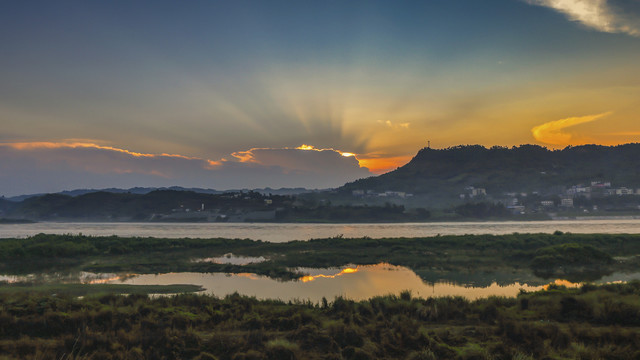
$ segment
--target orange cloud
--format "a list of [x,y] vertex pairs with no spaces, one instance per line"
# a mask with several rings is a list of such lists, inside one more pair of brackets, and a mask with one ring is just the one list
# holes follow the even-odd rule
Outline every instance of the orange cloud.
[[572,145],[581,145],[593,142],[593,140],[588,138],[577,138],[571,134],[563,131],[564,129],[581,124],[595,121],[612,114],[612,112],[608,112],[599,114],[579,117],[574,117],[548,122],[535,127],[531,130],[534,138],[538,141],[546,144],[563,146]]
[[[146,157],[150,158],[162,156],[163,157],[169,157],[190,160],[202,160],[202,159],[175,154],[170,154],[166,153],[158,154],[141,153],[113,147],[100,145],[94,143],[74,142],[21,142],[17,143],[0,143],[0,146],[4,146],[19,150],[57,149],[68,148],[72,149],[83,148],[89,148],[112,151],[122,153],[136,157]],[[213,161],[209,161],[213,164],[219,164],[219,162]]]
[[253,151],[255,150],[259,150],[259,148],[253,148],[247,151],[243,151],[233,152],[231,155],[237,159],[241,162],[255,162],[254,156],[253,155]]

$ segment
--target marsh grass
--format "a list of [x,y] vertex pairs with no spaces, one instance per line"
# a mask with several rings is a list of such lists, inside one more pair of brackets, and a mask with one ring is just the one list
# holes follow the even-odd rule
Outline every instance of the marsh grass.
[[146,295],[88,295],[81,299],[68,294],[50,296],[33,293],[0,294],[0,353],[8,358],[25,359],[140,359],[144,358],[165,359],[183,358],[218,359],[474,359],[602,358],[635,359],[640,355],[640,282],[602,286],[587,286],[575,289],[556,287],[547,291],[520,294],[517,299],[493,298],[471,301],[456,297],[424,299],[406,295],[377,297],[359,302],[338,298],[323,304],[259,300],[234,294],[224,298],[196,295],[151,298]]

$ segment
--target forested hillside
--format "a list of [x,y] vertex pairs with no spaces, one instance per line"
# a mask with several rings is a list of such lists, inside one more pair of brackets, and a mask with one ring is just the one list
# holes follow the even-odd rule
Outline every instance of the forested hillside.
[[417,194],[430,194],[441,197],[456,196],[463,192],[465,187],[472,186],[486,189],[487,193],[502,193],[507,191],[548,193],[558,188],[581,184],[587,184],[591,181],[607,181],[619,186],[640,187],[640,144],[635,143],[610,147],[606,146],[590,145],[570,147],[560,150],[551,150],[537,145],[523,145],[511,148],[501,147],[486,148],[478,145],[457,146],[444,149],[424,148],[407,164],[389,173],[352,182],[340,188],[345,193],[355,190],[383,191],[387,190],[402,191]]

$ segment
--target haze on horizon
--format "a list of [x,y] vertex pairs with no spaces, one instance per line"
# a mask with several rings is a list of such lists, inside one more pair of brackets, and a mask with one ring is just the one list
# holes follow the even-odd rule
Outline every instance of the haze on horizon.
[[607,145],[635,142],[640,138],[640,2],[617,0],[574,0],[328,1],[321,2],[257,1],[207,2],[148,1],[120,2],[72,0],[62,3],[47,1],[7,2],[0,13],[0,195],[61,191],[66,189],[173,185],[222,189],[269,187],[331,188],[355,179],[392,170],[404,164],[429,141],[437,148],[466,144],[510,146],[531,143],[555,148],[591,143]]

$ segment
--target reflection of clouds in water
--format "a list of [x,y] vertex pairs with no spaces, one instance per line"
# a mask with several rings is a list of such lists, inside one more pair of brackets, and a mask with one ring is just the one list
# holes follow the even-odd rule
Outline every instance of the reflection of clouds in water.
[[265,276],[247,273],[241,274],[230,274],[214,273],[210,274],[194,273],[174,273],[155,275],[140,275],[124,282],[128,284],[146,285],[194,284],[204,287],[206,293],[221,297],[236,292],[243,295],[254,296],[263,299],[279,299],[287,301],[297,299],[318,302],[324,297],[330,299],[341,296],[355,300],[364,300],[372,297],[392,294],[397,295],[402,291],[409,290],[414,296],[423,297],[462,296],[471,300],[493,296],[515,297],[521,290],[530,291],[541,290],[543,286],[532,286],[516,283],[506,286],[501,286],[495,283],[487,287],[466,286],[446,283],[427,284],[409,268],[385,264],[354,266],[341,269],[316,269],[312,281],[278,281]]
[[355,273],[359,271],[359,266],[354,268],[348,267],[342,270],[338,273],[333,275],[320,274],[314,275],[310,275],[302,276],[299,280],[306,283],[307,282],[313,281],[320,278],[326,278],[333,279],[337,277],[342,275]]
[[[201,286],[205,289],[204,293],[221,297],[236,292],[243,295],[252,296],[262,299],[280,299],[286,301],[298,299],[319,302],[323,297],[330,299],[340,296],[355,300],[364,300],[375,296],[398,295],[401,291],[408,290],[416,297],[430,297],[461,296],[471,300],[493,296],[516,297],[521,290],[529,292],[545,289],[552,285],[579,288],[582,284],[559,279],[545,285],[533,286],[517,282],[504,286],[495,283],[484,287],[457,284],[449,281],[427,283],[411,270],[405,267],[383,263],[374,265],[364,265],[322,269],[312,268],[298,268],[297,271],[308,275],[292,281],[282,281],[251,273],[230,274],[224,273],[195,273],[131,274],[93,273],[86,272],[59,274],[0,275],[0,283],[12,284],[17,283],[65,283],[155,285],[192,284]],[[640,278],[640,273],[614,273],[596,282],[603,283],[622,282]],[[305,277],[312,277],[313,280],[304,281]]]

